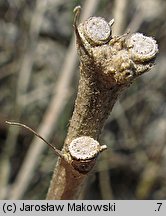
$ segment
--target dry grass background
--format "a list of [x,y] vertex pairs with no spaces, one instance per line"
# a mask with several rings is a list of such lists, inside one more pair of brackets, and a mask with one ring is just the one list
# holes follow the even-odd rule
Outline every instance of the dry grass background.
[[46,139],[61,149],[65,138],[75,99],[79,75],[78,64],[74,42],[72,25],[73,17],[73,8],[80,3],[83,7],[83,19],[89,14],[103,17],[108,20],[115,18],[113,34],[122,34],[130,27],[131,32],[138,31],[150,36],[154,36],[158,42],[160,51],[155,66],[151,71],[140,78],[123,94],[106,123],[101,136],[101,144],[108,144],[109,150],[102,154],[92,174],[85,192],[81,197],[85,199],[166,199],[166,90],[165,86],[166,78],[166,0],[160,0],[88,0],[73,1],[61,0],[0,0],[0,199],[45,199],[54,166],[57,158],[53,152],[44,144],[27,131],[16,127],[9,127],[5,124],[5,120],[12,120],[26,124],[37,131]]

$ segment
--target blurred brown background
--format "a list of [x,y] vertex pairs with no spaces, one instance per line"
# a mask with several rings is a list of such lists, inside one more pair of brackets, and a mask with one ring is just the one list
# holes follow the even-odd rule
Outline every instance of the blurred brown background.
[[155,38],[159,45],[159,52],[155,67],[148,73],[137,79],[135,83],[124,93],[116,104],[103,130],[100,143],[108,145],[108,150],[100,156],[96,167],[89,179],[88,185],[82,198],[87,199],[166,199],[166,103],[165,98],[166,86],[166,0],[80,0],[25,0],[0,0],[0,199],[45,199],[51,177],[57,158],[53,152],[42,142],[27,130],[21,129],[16,126],[8,126],[3,122],[10,120],[23,123],[33,128],[48,141],[54,144],[58,149],[62,148],[72,113],[77,90],[79,75],[78,61],[73,38],[73,8],[77,5],[81,4],[84,17],[88,16],[88,12],[92,15],[104,17],[108,21],[115,17],[113,35],[124,34],[129,28],[131,32],[138,31]]

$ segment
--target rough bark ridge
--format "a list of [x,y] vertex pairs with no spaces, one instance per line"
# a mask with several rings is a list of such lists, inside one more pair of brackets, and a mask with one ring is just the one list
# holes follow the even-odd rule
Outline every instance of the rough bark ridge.
[[[130,35],[114,36],[111,35],[111,27],[114,21],[112,19],[108,24],[102,17],[91,17],[77,27],[76,20],[80,8],[77,7],[74,24],[77,42],[77,47],[80,58],[80,78],[77,97],[73,114],[66,139],[62,150],[65,160],[60,158],[56,166],[48,193],[47,199],[76,199],[81,187],[90,171],[95,164],[97,155],[96,155],[84,160],[80,160],[72,157],[68,148],[72,141],[78,137],[87,136],[98,140],[104,123],[108,116],[121,92],[129,86],[135,78],[147,71],[154,65],[154,61],[158,48],[155,40],[142,34],[138,33]],[[98,153],[102,151],[99,149]]]

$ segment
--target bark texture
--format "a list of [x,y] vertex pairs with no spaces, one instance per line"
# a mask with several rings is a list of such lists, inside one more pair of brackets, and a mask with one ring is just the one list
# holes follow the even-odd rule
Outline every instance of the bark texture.
[[[77,160],[70,155],[68,147],[73,140],[82,136],[88,136],[98,140],[102,129],[105,122],[119,96],[132,82],[135,78],[147,71],[153,66],[155,57],[158,50],[155,40],[149,37],[146,37],[141,34],[125,35],[112,37],[111,32],[111,27],[113,20],[108,23],[101,17],[92,17],[82,23],[78,26],[74,25],[77,41],[77,46],[80,59],[80,78],[77,97],[73,114],[68,131],[63,150],[62,151],[65,159],[59,159],[54,172],[49,190],[48,192],[47,199],[76,199],[83,184],[86,179],[87,175],[96,163],[96,157],[86,160]],[[150,56],[147,55],[149,51]]]

